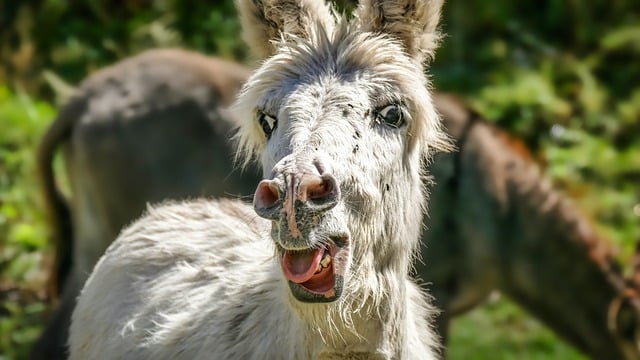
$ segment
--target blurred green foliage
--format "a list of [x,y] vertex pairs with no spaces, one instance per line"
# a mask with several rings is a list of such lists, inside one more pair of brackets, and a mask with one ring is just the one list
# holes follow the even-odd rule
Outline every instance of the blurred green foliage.
[[168,0],[99,0],[77,1],[49,0],[15,1],[0,1],[0,56],[0,78],[13,84],[20,84],[31,93],[48,96],[52,95],[43,82],[42,71],[47,68],[74,85],[91,72],[125,57],[151,47],[184,46],[228,58],[244,59],[247,50],[239,39],[240,28],[232,1]]
[[[523,138],[556,185],[575,198],[582,210],[594,218],[601,231],[623,250],[624,260],[640,237],[640,39],[640,2],[636,0],[541,0],[508,1],[450,0],[445,6],[442,29],[446,36],[430,71],[437,90],[459,93],[483,116]],[[43,301],[43,263],[47,264],[46,231],[39,204],[34,167],[34,151],[38,138],[55,113],[53,106],[70,84],[78,84],[88,73],[150,47],[179,46],[246,62],[247,52],[239,37],[240,31],[232,1],[176,0],[12,0],[0,2],[0,178],[0,359],[23,359],[47,309]],[[456,359],[578,359],[576,352],[558,341],[550,332],[505,301],[498,301],[459,319],[453,325],[451,358]],[[350,0],[341,0],[340,9],[352,7]]]
[[39,335],[45,309],[43,301],[45,276],[41,268],[46,247],[46,228],[38,199],[37,182],[35,178],[35,148],[41,133],[55,113],[55,108],[43,102],[35,101],[23,92],[12,93],[6,86],[0,86],[0,275],[0,359],[24,358],[28,347]]

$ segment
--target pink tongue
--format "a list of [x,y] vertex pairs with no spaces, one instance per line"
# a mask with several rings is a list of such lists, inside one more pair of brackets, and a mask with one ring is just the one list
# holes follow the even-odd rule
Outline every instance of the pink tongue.
[[296,283],[303,283],[312,278],[321,260],[324,253],[324,249],[314,249],[316,250],[304,251],[286,251],[283,257],[282,266],[285,277],[289,280]]

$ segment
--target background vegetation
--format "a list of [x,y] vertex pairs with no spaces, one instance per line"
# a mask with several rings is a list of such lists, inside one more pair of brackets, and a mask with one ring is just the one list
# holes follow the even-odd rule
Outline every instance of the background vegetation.
[[[640,236],[640,40],[640,3],[636,0],[541,0],[510,1],[450,0],[445,7],[443,30],[448,34],[431,69],[436,89],[462,94],[483,116],[524,138],[556,185],[575,198],[585,213],[592,216],[600,231],[620,249],[623,262]],[[51,259],[34,171],[34,147],[68,90],[92,71],[147,48],[161,46],[180,46],[247,62],[246,50],[239,38],[239,28],[231,1],[165,0],[97,0],[75,1],[54,0],[0,1],[0,359],[23,359],[49,310],[43,295],[43,270]],[[450,352],[452,359],[577,359],[582,357],[505,299],[495,296],[486,306],[454,321]]]

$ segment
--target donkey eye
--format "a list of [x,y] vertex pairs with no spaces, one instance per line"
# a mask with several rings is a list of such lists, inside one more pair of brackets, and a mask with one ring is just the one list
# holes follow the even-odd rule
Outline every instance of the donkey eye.
[[259,115],[259,119],[258,120],[261,127],[267,138],[268,140],[275,129],[277,125],[277,119],[271,116],[264,113],[260,113]]
[[377,112],[377,121],[384,124],[394,128],[398,128],[404,125],[405,121],[403,112],[401,108],[398,104],[392,104],[380,108]]

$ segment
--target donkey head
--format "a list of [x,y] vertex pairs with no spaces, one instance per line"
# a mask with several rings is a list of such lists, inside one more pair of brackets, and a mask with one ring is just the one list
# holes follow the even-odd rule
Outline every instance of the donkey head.
[[240,151],[247,161],[254,157],[261,162],[265,179],[257,187],[254,199],[255,211],[262,217],[272,220],[272,235],[284,274],[294,298],[303,302],[331,302],[364,287],[373,288],[380,286],[378,273],[407,272],[412,251],[418,241],[423,207],[421,161],[430,150],[445,148],[447,144],[429,94],[422,63],[431,55],[437,40],[436,27],[442,1],[366,1],[359,6],[352,21],[336,15],[323,1],[237,0],[246,39],[255,54],[266,59],[246,84],[238,99],[237,108],[243,114],[238,133]]

